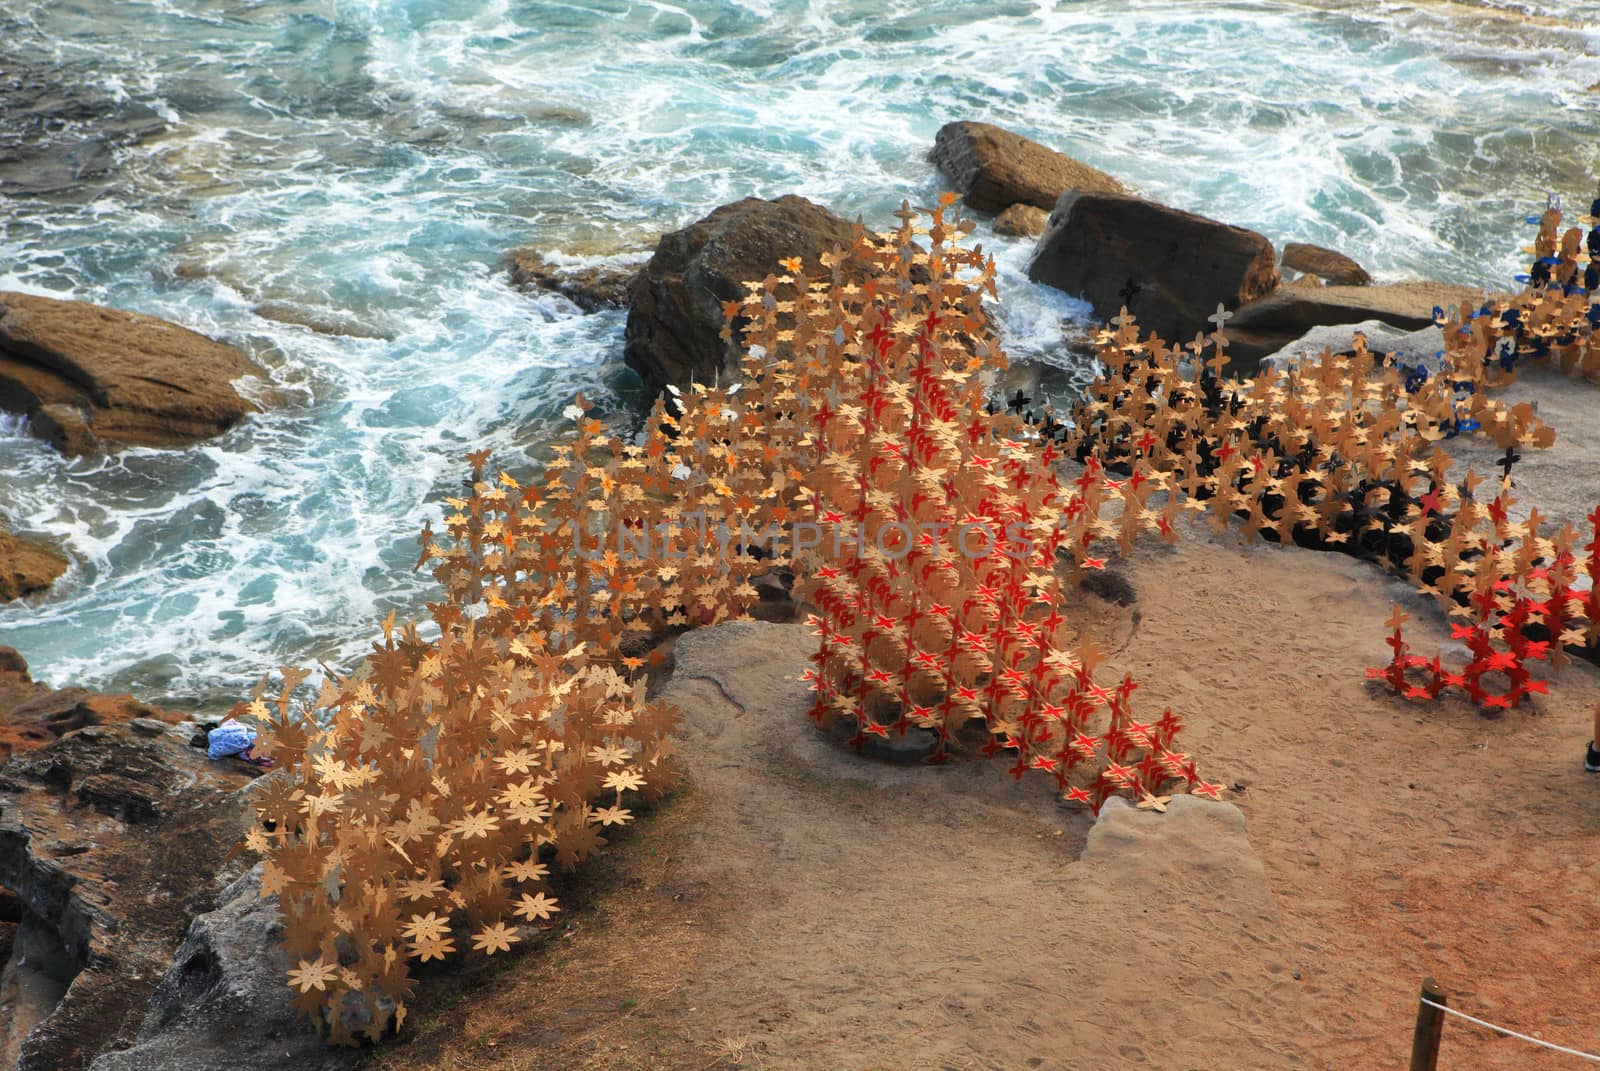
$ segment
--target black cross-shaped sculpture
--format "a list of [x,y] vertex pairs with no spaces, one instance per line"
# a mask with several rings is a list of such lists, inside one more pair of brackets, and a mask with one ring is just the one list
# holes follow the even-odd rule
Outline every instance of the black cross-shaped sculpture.
[[1503,469],[1504,478],[1509,480],[1511,473],[1512,466],[1518,461],[1522,459],[1521,455],[1516,453],[1513,447],[1508,446],[1504,455],[1498,463]]
[[1129,278],[1125,283],[1123,288],[1118,292],[1123,307],[1127,307],[1131,306],[1132,299],[1142,290],[1142,286]]

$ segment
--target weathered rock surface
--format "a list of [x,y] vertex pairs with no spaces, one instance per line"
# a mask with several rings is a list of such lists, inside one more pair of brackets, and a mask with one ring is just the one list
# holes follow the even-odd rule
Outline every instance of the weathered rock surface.
[[283,981],[289,965],[278,943],[280,932],[276,898],[261,898],[259,864],[220,893],[217,908],[194,919],[169,968],[156,987],[134,1046],[102,1055],[90,1065],[90,1071],[280,1071],[336,1071],[357,1066],[363,1058],[361,1051],[331,1047],[320,1040],[290,1006],[290,990]]
[[782,273],[778,260],[800,256],[809,275],[822,272],[818,256],[834,248],[849,249],[853,240],[853,225],[826,209],[801,197],[789,195],[771,201],[749,198],[720,207],[688,228],[662,236],[653,256],[629,286],[629,309],[624,338],[624,361],[642,377],[652,397],[667,384],[684,385],[691,381],[711,382],[736,370],[742,321],[734,322],[732,342],[722,340],[723,303],[744,297],[743,283]]
[[966,121],[947,123],[937,134],[931,159],[948,177],[973,210],[996,213],[1014,204],[1031,205],[1049,212],[1064,192],[1074,189],[1125,194],[1127,188],[1115,177],[1024,137],[988,123]]
[[1273,292],[1280,283],[1272,243],[1258,233],[1139,198],[1109,193],[1073,190],[1062,195],[1050,215],[1048,228],[1038,241],[1028,270],[1029,278],[1090,301],[1098,318],[1110,319],[1125,305],[1145,328],[1169,340],[1183,341],[1210,327],[1207,321],[1219,303],[1234,308]]
[[0,984],[0,999],[12,1003],[7,1016],[0,1016],[0,1054],[16,1053],[18,1071],[75,1071],[109,1048],[133,1043],[150,998],[193,916],[215,907],[219,883],[237,876],[244,864],[227,860],[249,822],[245,790],[258,771],[242,763],[209,762],[203,751],[188,746],[190,730],[142,718],[126,725],[85,727],[40,750],[14,755],[0,774],[0,884],[14,891],[22,905],[15,949]]
[[126,694],[107,695],[78,688],[57,689],[32,680],[26,663],[18,652],[9,647],[0,647],[0,768],[4,766],[13,753],[45,746],[71,731],[93,725],[114,724],[142,718],[169,725],[183,722],[183,715],[150,706]]
[[1289,346],[1313,328],[1375,320],[1406,331],[1415,331],[1433,325],[1432,309],[1465,303],[1475,307],[1482,299],[1482,291],[1476,288],[1424,281],[1353,287],[1287,288],[1240,309],[1227,326],[1232,370],[1247,374],[1262,358]]
[[1372,282],[1371,275],[1353,259],[1337,251],[1305,243],[1292,242],[1285,245],[1282,251],[1281,263],[1284,267],[1309,275],[1316,276],[1328,284],[1343,286],[1365,286]]
[[12,50],[0,72],[0,110],[7,120],[0,128],[0,185],[11,199],[20,195],[45,195],[77,201],[92,196],[117,167],[117,149],[155,136],[170,126],[139,94],[129,94],[87,65],[25,59],[19,50]]
[[1346,353],[1353,349],[1354,335],[1358,332],[1366,336],[1368,349],[1376,354],[1395,354],[1400,361],[1409,365],[1425,363],[1431,368],[1437,366],[1437,354],[1444,349],[1442,328],[1431,326],[1415,331],[1406,331],[1376,320],[1361,323],[1315,327],[1289,345],[1262,358],[1259,367],[1272,366],[1282,371],[1289,363],[1308,357],[1319,357],[1323,352]]
[[0,407],[27,415],[35,432],[69,455],[134,446],[174,446],[214,436],[235,424],[257,408],[237,393],[233,381],[263,374],[250,360],[233,348],[157,318],[90,304],[0,291]]
[[1032,205],[1022,204],[1013,204],[1000,213],[996,218],[993,225],[997,234],[1018,237],[1036,237],[1044,232],[1048,223],[1049,213],[1045,210]]
[[68,561],[53,549],[35,540],[15,536],[0,523],[0,603],[46,590],[68,568]]
[[595,312],[607,308],[619,308],[627,304],[629,287],[638,272],[637,266],[624,268],[607,266],[567,267],[552,263],[545,255],[532,248],[525,247],[511,251],[507,257],[507,267],[513,284],[519,288],[551,291],[562,295],[586,312]]

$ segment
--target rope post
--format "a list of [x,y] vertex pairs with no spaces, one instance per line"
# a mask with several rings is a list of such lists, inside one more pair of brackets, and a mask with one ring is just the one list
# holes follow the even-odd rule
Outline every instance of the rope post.
[[1430,1006],[1428,1001],[1441,1005],[1447,1004],[1446,992],[1429,976],[1423,980],[1417,1014],[1410,1063],[1410,1071],[1436,1071],[1445,1013],[1441,1009]]

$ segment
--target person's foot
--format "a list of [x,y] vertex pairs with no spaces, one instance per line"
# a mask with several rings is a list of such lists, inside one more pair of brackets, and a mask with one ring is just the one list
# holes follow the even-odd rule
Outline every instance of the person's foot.
[[1593,741],[1590,741],[1587,747],[1584,769],[1590,772],[1600,772],[1600,750],[1597,750]]

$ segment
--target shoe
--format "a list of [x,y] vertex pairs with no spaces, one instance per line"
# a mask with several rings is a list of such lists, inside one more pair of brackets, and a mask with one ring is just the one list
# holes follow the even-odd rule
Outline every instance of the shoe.
[[1584,769],[1589,772],[1600,772],[1600,750],[1597,750],[1593,741],[1590,741],[1587,747]]

